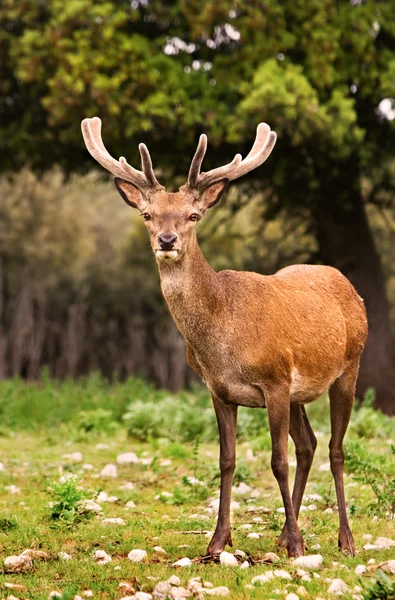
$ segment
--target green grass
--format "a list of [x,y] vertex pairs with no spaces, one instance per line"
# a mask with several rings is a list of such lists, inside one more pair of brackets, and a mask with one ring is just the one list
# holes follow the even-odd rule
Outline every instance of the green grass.
[[[37,387],[18,381],[0,382],[3,434],[0,438],[0,459],[5,466],[0,475],[0,536],[1,558],[19,554],[26,548],[42,549],[50,556],[48,561],[34,560],[34,570],[24,574],[0,573],[0,587],[5,597],[9,592],[20,598],[45,599],[53,589],[62,592],[65,600],[90,588],[95,599],[121,598],[124,593],[117,591],[120,581],[133,582],[135,589],[151,592],[157,582],[177,573],[185,587],[191,577],[198,576],[216,586],[225,585],[231,590],[230,599],[257,598],[280,598],[304,584],[308,598],[329,598],[327,578],[341,577],[351,590],[344,599],[353,598],[354,586],[361,586],[368,599],[368,589],[377,578],[377,571],[358,578],[354,567],[374,558],[377,563],[394,557],[395,550],[360,550],[368,541],[363,535],[395,537],[395,521],[390,518],[390,501],[382,508],[379,495],[388,483],[389,494],[395,470],[389,439],[395,440],[394,422],[364,406],[369,436],[361,437],[360,411],[355,412],[349,436],[349,472],[345,478],[351,525],[360,554],[356,557],[344,557],[337,549],[338,512],[324,513],[325,509],[337,504],[330,472],[320,470],[319,466],[328,461],[328,426],[327,401],[323,399],[309,408],[319,444],[306,492],[322,495],[322,501],[314,501],[318,510],[301,513],[300,524],[309,553],[322,553],[325,565],[310,582],[302,582],[284,552],[277,551],[275,541],[283,522],[283,515],[275,510],[281,506],[280,494],[270,470],[270,449],[264,411],[242,410],[236,483],[244,482],[261,493],[259,498],[237,497],[241,508],[233,513],[234,548],[242,549],[256,563],[270,550],[279,553],[280,561],[275,567],[257,564],[245,570],[200,563],[177,570],[170,565],[184,555],[194,559],[204,554],[209,541],[203,532],[215,529],[215,516],[206,510],[218,491],[218,445],[206,393],[200,390],[175,396],[156,391],[137,379],[111,386],[95,376],[80,383],[52,383],[45,378]],[[99,475],[105,464],[116,464],[116,456],[127,451],[134,451],[140,459],[153,460],[129,465],[118,465],[118,477],[112,480]],[[87,514],[78,502],[85,497],[95,499],[101,490],[119,499],[116,503],[102,502],[103,515]],[[253,577],[275,568],[286,569],[293,577],[292,583],[275,578],[263,587],[247,588]],[[156,428],[152,430],[152,415],[130,422],[133,404],[154,403]],[[145,549],[149,555],[145,563],[133,564],[126,557],[133,548]],[[113,559],[107,565],[97,565],[91,558],[97,549],[106,551]],[[374,476],[376,465],[380,467],[376,491],[369,480],[361,480],[361,460],[366,477]],[[119,517],[125,520],[125,526],[105,526],[100,523],[107,517]],[[246,537],[249,532],[238,528],[249,522],[261,536],[259,540]],[[26,591],[5,591],[4,582],[22,584]],[[176,414],[175,405],[182,415],[172,431],[170,416]],[[77,464],[66,456],[81,451],[84,460]],[[271,513],[248,512],[248,508],[266,506]],[[57,557],[62,550],[74,557],[67,562]],[[152,549],[158,544],[167,554],[157,554]],[[131,436],[138,422],[143,433]],[[12,495],[7,486],[16,486],[20,491]],[[191,476],[205,485],[190,485]],[[133,482],[133,489],[121,489],[126,482]],[[252,523],[255,516],[263,518],[263,523]],[[83,464],[93,464],[93,470],[84,470]],[[173,496],[156,498],[162,492],[168,492]],[[129,500],[134,500],[135,508],[125,507]],[[293,448],[290,443],[290,460],[294,461]],[[167,429],[160,424],[162,414]],[[199,439],[192,436],[198,429]]]

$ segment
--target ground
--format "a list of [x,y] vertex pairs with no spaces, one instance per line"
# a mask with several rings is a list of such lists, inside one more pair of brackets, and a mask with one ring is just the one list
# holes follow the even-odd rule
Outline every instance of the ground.
[[[171,435],[142,442],[130,437],[123,426],[114,427],[114,431],[76,433],[71,426],[32,430],[8,431],[0,438],[0,459],[4,467],[0,472],[0,546],[2,559],[29,549],[39,549],[47,553],[46,560],[34,559],[33,569],[25,573],[0,573],[0,588],[4,598],[10,593],[19,598],[46,599],[52,591],[59,591],[66,600],[91,589],[94,599],[119,598],[129,595],[119,589],[120,582],[131,582],[135,589],[151,593],[158,582],[177,574],[185,588],[190,578],[198,576],[216,586],[227,586],[230,599],[257,598],[282,598],[294,591],[301,599],[305,587],[305,598],[330,598],[328,588],[332,579],[341,578],[350,589],[343,598],[375,598],[366,591],[378,574],[373,569],[358,577],[354,568],[374,558],[375,565],[395,557],[395,548],[363,550],[365,544],[373,544],[377,537],[395,538],[395,522],[370,485],[358,481],[358,469],[344,478],[351,525],[359,554],[355,557],[344,556],[337,549],[338,518],[334,488],[328,465],[328,430],[321,414],[316,420],[318,427],[318,446],[306,493],[314,496],[303,499],[306,510],[300,515],[300,525],[307,547],[306,554],[322,554],[323,566],[314,573],[307,569],[310,581],[303,580],[284,551],[277,550],[275,541],[283,522],[280,495],[270,468],[270,445],[266,434],[238,442],[238,467],[233,498],[240,506],[233,511],[233,547],[229,552],[239,549],[246,553],[251,565],[245,569],[197,561],[206,551],[209,533],[215,528],[215,511],[209,505],[218,495],[218,442],[174,442]],[[383,469],[393,469],[391,458],[391,438],[378,434],[362,440],[368,455],[383,456]],[[278,569],[286,570],[293,579],[274,578],[262,585],[250,585],[255,576]],[[102,513],[83,512],[78,503],[81,494],[102,506]],[[147,558],[136,565],[127,558],[132,549],[146,550]],[[113,559],[105,565],[98,565],[92,557],[97,550],[103,550]],[[119,455],[126,452],[135,452],[139,462],[119,464]],[[276,552],[280,559],[276,564],[261,564],[266,552]],[[195,561],[190,567],[177,568],[171,565],[185,556]],[[116,517],[123,519],[125,523],[105,525],[102,520]],[[290,443],[291,478],[295,471],[293,449]],[[4,588],[5,583],[22,584],[23,590]],[[72,555],[70,561],[58,557],[59,551]],[[116,465],[108,469],[110,477],[101,472],[106,465]],[[247,536],[252,532],[260,534],[258,540]],[[166,553],[155,552],[154,546],[161,546]],[[350,439],[360,439],[355,431]]]

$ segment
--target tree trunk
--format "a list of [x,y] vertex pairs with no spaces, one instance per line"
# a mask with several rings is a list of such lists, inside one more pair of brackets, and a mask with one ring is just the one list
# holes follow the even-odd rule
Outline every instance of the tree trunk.
[[357,397],[362,398],[367,389],[374,388],[376,396],[375,405],[384,412],[391,415],[395,414],[395,346],[390,327],[389,309],[380,257],[377,251],[364,207],[363,200],[359,192],[354,190],[349,194],[334,200],[332,187],[332,197],[328,194],[317,207],[315,215],[316,234],[322,263],[336,267],[346,275],[364,300],[368,315],[369,333],[367,343],[362,356],[357,388]]

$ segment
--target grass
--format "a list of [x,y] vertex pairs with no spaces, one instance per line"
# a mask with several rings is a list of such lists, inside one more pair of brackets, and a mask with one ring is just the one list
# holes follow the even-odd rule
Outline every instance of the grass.
[[[394,557],[395,550],[362,550],[363,546],[381,536],[394,538],[395,528],[388,497],[383,508],[380,493],[392,494],[395,469],[390,440],[395,441],[395,422],[363,406],[368,431],[361,431],[360,412],[355,411],[348,439],[348,473],[345,478],[351,523],[359,556],[345,557],[337,549],[338,512],[326,513],[325,509],[335,507],[336,501],[331,473],[318,467],[328,462],[328,426],[327,401],[323,399],[309,408],[319,443],[306,493],[319,494],[323,500],[304,501],[304,505],[315,504],[316,510],[301,512],[300,525],[310,554],[319,553],[324,556],[324,566],[311,581],[302,581],[284,552],[277,551],[275,541],[283,522],[280,495],[270,468],[270,446],[263,411],[242,410],[235,484],[246,483],[261,495],[257,498],[233,496],[241,505],[233,514],[234,549],[241,549],[256,563],[269,551],[277,552],[281,561],[275,565],[256,564],[245,570],[195,562],[191,567],[176,569],[170,565],[185,555],[193,559],[204,554],[209,541],[204,532],[215,529],[215,515],[209,511],[210,501],[218,497],[218,449],[206,394],[200,390],[175,396],[156,391],[137,379],[111,386],[95,376],[78,384],[49,382],[45,377],[37,387],[18,381],[0,382],[3,430],[0,439],[0,459],[5,467],[0,473],[0,545],[2,558],[19,554],[27,548],[44,550],[49,560],[35,560],[32,572],[15,574],[0,572],[0,589],[21,598],[46,599],[52,590],[60,592],[65,600],[90,589],[95,599],[117,599],[128,594],[118,591],[119,582],[131,582],[136,590],[151,592],[158,581],[177,575],[185,587],[191,577],[198,576],[216,586],[228,586],[230,599],[259,598],[279,598],[303,585],[308,598],[328,598],[328,579],[341,578],[351,591],[342,597],[389,598],[394,580],[378,571],[358,577],[353,569],[373,558],[377,564]],[[248,588],[253,577],[275,568],[286,569],[292,576],[292,582],[275,578],[261,587]],[[86,512],[82,504],[86,498],[95,500],[102,491],[119,499],[114,502],[101,502],[102,514]],[[126,556],[134,547],[147,550],[147,560],[140,564],[132,564]],[[117,455],[133,451],[141,459],[136,464],[117,464]],[[96,564],[91,557],[99,549],[108,553],[113,560],[104,566]],[[116,478],[102,477],[101,472],[106,464],[116,464],[118,473]],[[121,517],[126,525],[102,525],[103,518]],[[153,403],[149,415],[141,418],[140,403]],[[4,583],[22,584],[24,591],[5,590]],[[291,477],[295,472],[293,448],[290,443]],[[60,560],[58,552],[70,553],[72,560]],[[181,417],[172,430],[170,419],[182,413]],[[259,532],[260,539],[247,538],[249,531]],[[167,554],[155,553],[153,546],[162,546]],[[133,420],[133,408],[137,404],[138,419]],[[127,481],[134,484],[132,489],[124,489]],[[239,528],[251,523],[251,531]],[[254,517],[261,517],[262,523],[253,522]],[[377,595],[384,586],[386,596]],[[135,502],[135,508],[127,507],[129,501]],[[271,512],[259,512],[262,505]]]

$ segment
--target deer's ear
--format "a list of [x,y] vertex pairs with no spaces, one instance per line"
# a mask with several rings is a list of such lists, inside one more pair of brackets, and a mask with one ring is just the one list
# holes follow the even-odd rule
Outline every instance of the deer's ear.
[[215,205],[219,202],[226,191],[230,180],[225,178],[209,186],[203,193],[198,202],[200,209],[204,212]]
[[115,185],[119,193],[125,202],[125,203],[134,208],[141,210],[143,206],[145,206],[147,202],[145,201],[143,196],[139,189],[129,182],[119,177],[115,177],[114,180]]

